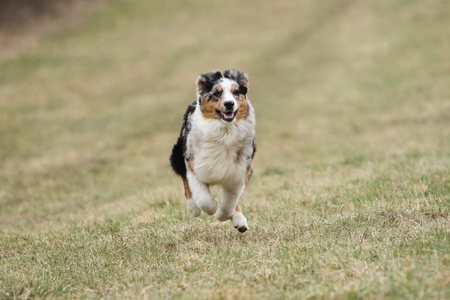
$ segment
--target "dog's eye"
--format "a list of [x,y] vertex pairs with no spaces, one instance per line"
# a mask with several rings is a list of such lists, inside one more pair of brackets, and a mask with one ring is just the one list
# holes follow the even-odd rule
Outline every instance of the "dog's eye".
[[222,94],[222,92],[218,91],[216,91],[213,95],[216,97],[220,97]]
[[233,92],[233,93],[235,96],[239,96],[240,94],[240,93],[239,89],[235,89]]

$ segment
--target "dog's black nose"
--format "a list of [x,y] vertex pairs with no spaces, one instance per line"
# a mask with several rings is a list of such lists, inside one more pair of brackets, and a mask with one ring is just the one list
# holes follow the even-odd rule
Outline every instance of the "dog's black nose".
[[234,102],[232,101],[226,101],[225,100],[224,105],[227,111],[228,110],[233,110],[234,104]]

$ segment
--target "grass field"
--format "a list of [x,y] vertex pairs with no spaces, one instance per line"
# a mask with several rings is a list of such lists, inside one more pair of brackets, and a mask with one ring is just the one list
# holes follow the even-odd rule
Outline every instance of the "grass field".
[[[257,1],[136,1],[116,0],[74,22],[55,21],[51,29],[0,62],[0,298],[85,298],[280,299],[289,298],[450,299],[450,2],[440,0],[418,1],[299,1],[281,0],[263,4]],[[250,75],[249,97],[256,111],[258,148],[251,183],[244,196],[242,207],[251,228],[241,235],[228,222],[220,224],[207,215],[195,219],[186,211],[182,181],[172,173],[167,160],[180,128],[183,111],[195,98],[195,80],[201,72],[229,68],[241,69]]]

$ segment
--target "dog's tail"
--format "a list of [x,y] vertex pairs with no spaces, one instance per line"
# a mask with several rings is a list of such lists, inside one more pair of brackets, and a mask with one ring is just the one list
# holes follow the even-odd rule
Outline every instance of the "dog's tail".
[[187,137],[190,131],[191,127],[190,120],[191,116],[196,108],[197,104],[198,103],[194,102],[188,106],[185,113],[183,118],[183,122],[179,138],[178,137],[177,143],[173,146],[172,153],[170,157],[170,160],[172,168],[175,172],[177,174],[186,179],[186,174],[187,172],[185,163],[186,143]]
[[180,175],[181,177],[186,178],[186,172],[187,174],[186,166],[184,160],[184,143],[183,138],[181,135],[178,139],[177,143],[173,146],[172,153],[170,157],[170,160],[172,168],[176,174]]

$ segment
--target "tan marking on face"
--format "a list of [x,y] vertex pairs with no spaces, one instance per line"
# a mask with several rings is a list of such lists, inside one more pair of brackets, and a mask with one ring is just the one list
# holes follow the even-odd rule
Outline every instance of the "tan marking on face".
[[185,195],[187,200],[191,199],[192,198],[192,194],[187,180],[186,178],[183,178],[183,180],[185,191]]
[[247,118],[249,113],[249,109],[247,99],[245,95],[240,95],[239,99],[237,100],[238,106],[238,110],[237,115],[236,117],[237,121],[242,120]]
[[216,111],[219,110],[220,112],[221,108],[221,104],[222,100],[216,102],[209,100],[209,97],[206,97],[203,102],[202,105],[202,113],[204,117],[204,118],[209,119],[221,119],[221,118],[217,113]]

